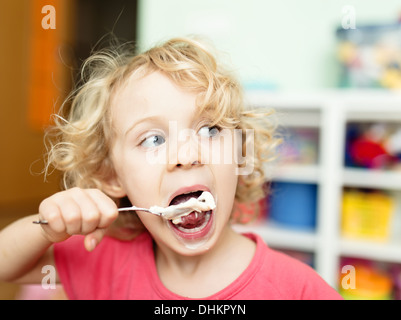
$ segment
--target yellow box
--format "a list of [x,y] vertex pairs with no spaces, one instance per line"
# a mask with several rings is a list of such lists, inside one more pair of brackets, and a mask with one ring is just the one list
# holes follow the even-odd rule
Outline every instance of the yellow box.
[[394,209],[394,200],[389,196],[379,192],[374,192],[346,191],[343,196],[342,213],[342,232],[344,236],[355,238],[360,238],[372,240],[383,241],[388,240],[390,233],[390,222]]

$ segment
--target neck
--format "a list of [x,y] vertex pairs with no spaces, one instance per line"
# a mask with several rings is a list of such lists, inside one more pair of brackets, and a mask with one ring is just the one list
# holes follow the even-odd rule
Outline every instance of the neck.
[[209,265],[210,261],[215,261],[216,258],[226,255],[226,253],[232,238],[235,237],[234,231],[228,225],[222,233],[217,241],[211,249],[207,250],[202,253],[194,255],[182,255],[164,246],[156,246],[155,254],[156,258],[156,262],[158,269],[167,268],[174,270],[185,276],[185,275],[190,276],[202,271],[203,267]]
[[[175,293],[183,296],[195,298],[203,298],[211,295],[226,287],[231,283],[244,271],[251,261],[255,251],[256,246],[254,242],[236,233],[228,226],[226,226],[216,243],[208,250],[200,254],[191,256],[178,254],[170,249],[162,246],[155,247],[155,259],[159,277],[166,288]],[[240,261],[237,257],[241,257]]]

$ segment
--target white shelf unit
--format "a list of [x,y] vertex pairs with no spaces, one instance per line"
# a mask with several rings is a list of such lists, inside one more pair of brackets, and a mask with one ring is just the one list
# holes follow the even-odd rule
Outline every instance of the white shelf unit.
[[[344,168],[344,162],[346,123],[350,121],[388,121],[401,123],[401,93],[393,91],[371,90],[334,90],[314,93],[274,92],[255,91],[246,93],[247,103],[252,107],[270,107],[276,109],[282,126],[313,127],[319,128],[320,137],[319,144],[319,159],[317,164],[304,166],[291,164],[277,167],[266,167],[268,174],[274,180],[295,182],[314,183],[318,184],[317,205],[317,224],[315,230],[299,230],[287,228],[269,222],[257,226],[237,227],[241,231],[253,231],[260,234],[271,247],[304,251],[314,253],[316,271],[331,285],[337,288],[341,256],[360,257],[374,260],[401,263],[401,172],[391,172]],[[392,236],[388,242],[382,243],[352,240],[343,238],[340,231],[342,194],[345,187],[371,188],[389,190],[395,194],[398,203],[393,223]]]

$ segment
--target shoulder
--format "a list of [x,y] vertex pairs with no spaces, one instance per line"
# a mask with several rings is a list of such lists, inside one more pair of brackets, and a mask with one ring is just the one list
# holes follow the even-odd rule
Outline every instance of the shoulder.
[[267,246],[261,237],[253,235],[257,245],[257,249],[255,258],[259,259],[259,263],[260,269],[258,273],[258,278],[263,278],[263,281],[269,284],[269,287],[277,293],[277,298],[282,299],[341,299],[341,296],[330,286],[326,283],[314,269],[298,260],[278,251],[272,249]]

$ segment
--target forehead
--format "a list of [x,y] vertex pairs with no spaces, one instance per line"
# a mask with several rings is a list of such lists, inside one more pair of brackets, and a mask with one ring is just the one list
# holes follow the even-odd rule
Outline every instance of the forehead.
[[143,76],[132,74],[123,85],[116,89],[111,102],[111,113],[112,121],[120,126],[122,125],[132,123],[133,119],[158,116],[163,118],[175,120],[178,115],[187,114],[192,114],[197,110],[196,103],[196,93],[180,87],[176,84],[166,75],[159,71],[155,71]]

